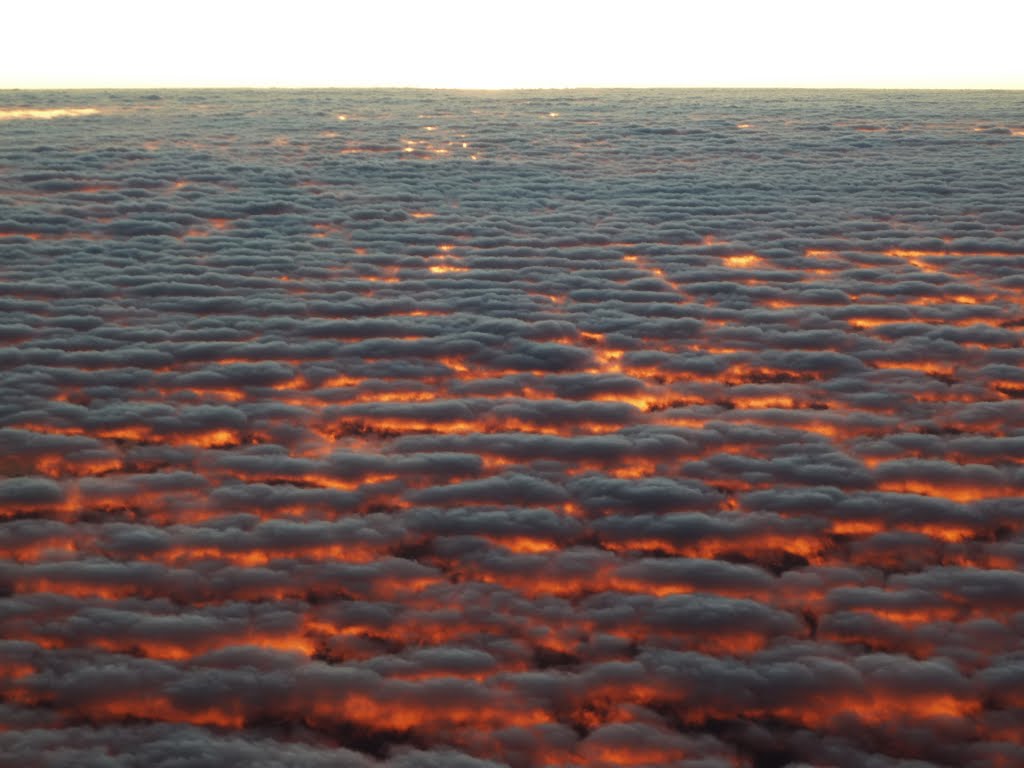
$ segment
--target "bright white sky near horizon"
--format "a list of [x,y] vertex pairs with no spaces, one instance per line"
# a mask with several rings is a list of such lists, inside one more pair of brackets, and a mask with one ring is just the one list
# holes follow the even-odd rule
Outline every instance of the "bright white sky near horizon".
[[417,87],[440,88],[693,87],[1024,88],[1024,0],[705,0],[517,0],[366,0],[248,0],[7,0],[3,5],[4,40],[0,48],[0,88],[229,87]]

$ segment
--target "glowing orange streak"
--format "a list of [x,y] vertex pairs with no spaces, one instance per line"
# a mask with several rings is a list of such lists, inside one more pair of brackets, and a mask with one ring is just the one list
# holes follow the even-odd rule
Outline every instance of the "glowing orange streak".
[[483,536],[488,540],[513,552],[529,554],[557,551],[560,547],[559,542],[526,536]]
[[303,376],[296,376],[288,381],[279,383],[272,385],[272,389],[279,391],[290,391],[308,389],[308,383]]
[[852,716],[866,724],[882,726],[896,722],[910,722],[940,718],[964,719],[974,717],[980,710],[980,705],[977,701],[961,699],[949,694],[908,695],[904,697],[882,693],[857,698],[850,696],[837,697],[824,706],[820,701],[817,707],[798,708],[789,706],[767,709],[763,713],[800,723],[806,727],[816,729],[827,729],[835,726],[837,718]]
[[[145,517],[148,523],[160,525],[187,525],[203,523],[223,516],[223,510],[198,506],[186,508],[161,509],[157,506],[147,506]],[[303,519],[309,517],[311,505],[277,506],[270,510],[255,508],[246,511],[262,520],[269,520],[279,518],[290,518]]]
[[398,391],[378,392],[368,391],[359,393],[350,398],[339,400],[333,400],[332,404],[343,405],[372,402],[430,402],[441,399],[446,399],[446,394],[441,392],[430,392],[410,390],[408,391]]
[[52,538],[41,541],[37,541],[30,544],[21,544],[17,546],[0,548],[0,556],[21,563],[37,562],[45,555],[56,553],[69,553],[77,551],[76,543],[63,538]]
[[566,300],[566,296],[561,296],[546,294],[530,294],[546,299],[551,302],[557,305],[563,304]]
[[217,388],[201,388],[191,387],[180,390],[176,389],[162,388],[157,390],[163,397],[172,397],[179,393],[190,393],[199,397],[210,398],[214,398],[231,402],[238,402],[246,399],[247,395],[243,390],[239,389]]
[[195,447],[210,448],[222,447],[236,444],[240,442],[240,437],[236,432],[225,429],[217,429],[209,432],[185,436],[177,436],[171,437],[168,441],[175,445],[190,445]]
[[993,381],[988,384],[993,389],[997,390],[1002,398],[1024,398],[1024,382],[1002,381]]
[[[492,432],[515,431],[564,436],[575,434],[603,434],[620,430],[623,425],[582,422],[575,422],[563,425],[552,425],[539,421],[527,421],[523,419],[511,417],[506,418],[491,414],[486,414],[477,421],[454,420],[442,422],[400,417],[375,418],[371,421],[367,420],[366,425],[370,430],[385,434],[390,433],[439,433],[462,434],[478,432]],[[324,434],[332,439],[329,429]]]
[[792,397],[777,395],[775,396],[732,396],[731,401],[737,408],[744,409],[760,409],[773,408],[792,409],[798,407],[796,403]]
[[[582,748],[586,757],[577,757],[572,762],[578,765],[613,766],[647,766],[675,764],[687,757],[687,751],[680,749],[670,749],[653,746],[632,745],[622,746],[601,745],[584,742]],[[738,125],[738,129],[750,126]]]
[[244,727],[246,718],[242,714],[223,711],[219,708],[211,708],[197,711],[180,709],[162,698],[152,697],[144,699],[127,699],[91,703],[81,708],[80,713],[88,716],[93,719],[120,721],[126,718],[140,718],[167,722],[190,723],[196,725],[238,729]]
[[[754,383],[782,383],[818,381],[822,378],[821,374],[813,371],[805,372],[795,372],[779,368],[760,365],[751,365],[747,363],[733,363],[726,368],[720,378],[711,378],[707,380],[720,380],[729,384]],[[737,350],[730,350],[727,354]],[[697,350],[703,349],[697,346]]]
[[173,548],[148,556],[138,556],[138,560],[150,560],[162,562],[178,567],[201,560],[212,559],[242,567],[258,567],[265,566],[277,559],[298,559],[318,561],[332,561],[362,563],[372,562],[386,552],[386,548],[357,543],[314,545],[276,549],[256,549],[240,551],[210,547]]
[[599,373],[603,372],[612,373],[617,373],[622,372],[622,364],[621,362],[624,352],[620,350],[599,349],[601,350],[595,350],[594,355],[599,365],[593,372]]
[[740,269],[747,268],[762,264],[764,260],[756,254],[745,254],[729,256],[723,260],[724,265],[730,268],[735,268]]
[[[414,619],[405,624],[393,624],[385,628],[354,624],[339,626],[316,619],[307,619],[304,624],[309,635],[325,638],[366,638],[405,645],[441,645],[474,635],[479,631],[477,627],[457,623],[438,621],[431,622],[420,619]],[[353,648],[346,647],[346,657],[354,653]],[[368,650],[365,657],[372,657],[376,652]]]
[[96,430],[89,432],[79,427],[56,427],[27,423],[11,425],[20,429],[51,434],[76,435],[87,435],[103,439],[139,442],[166,443],[172,445],[189,445],[199,447],[220,447],[237,444],[242,440],[237,432],[225,429],[218,429],[205,432],[163,435],[151,431],[150,427],[138,425]]
[[62,456],[44,456],[37,459],[35,465],[37,472],[55,478],[70,476],[82,477],[99,475],[123,469],[123,461],[116,457],[83,461],[72,461]]
[[495,419],[489,421],[485,430],[490,429],[496,431],[518,431],[542,434],[565,436],[576,434],[605,434],[619,431],[623,425],[619,424],[608,424],[581,422],[575,422],[562,426],[553,426],[531,422],[516,418]]
[[528,375],[541,378],[550,375],[547,371],[536,369],[531,370],[517,369],[507,369],[491,368],[484,370],[477,368],[471,369],[469,366],[474,364],[462,359],[454,357],[442,357],[436,360],[454,371],[459,382],[478,381],[491,381],[511,376],[523,376]]
[[510,664],[500,669],[491,670],[484,672],[478,672],[440,669],[436,670],[397,671],[387,674],[388,679],[416,682],[448,678],[485,682],[499,673],[524,671],[528,669],[525,663]]
[[639,551],[661,551],[686,558],[714,559],[723,554],[732,551],[738,551],[752,555],[761,552],[776,550],[798,555],[812,561],[821,559],[821,552],[828,545],[824,540],[813,536],[799,535],[789,536],[766,534],[756,536],[732,539],[718,538],[703,538],[698,542],[682,545],[674,544],[665,540],[645,537],[620,541],[602,541],[602,546],[607,549],[620,552]]
[[139,593],[139,588],[133,585],[110,585],[68,582],[30,577],[24,577],[17,580],[17,591],[23,593],[37,592],[58,594],[78,598],[88,598],[97,597],[109,600],[116,600]]
[[438,361],[460,374],[469,372],[469,368],[463,360],[453,357],[441,357]]
[[[664,466],[649,460],[631,458],[627,463],[618,463],[604,464],[593,462],[582,462],[574,466],[566,468],[565,473],[570,476],[596,472],[600,472],[609,476],[621,478],[639,478],[653,476],[664,470]],[[698,457],[688,457],[692,460]]]
[[21,663],[0,663],[0,679],[13,681],[33,674],[37,671],[32,665]]
[[409,594],[419,592],[435,586],[444,581],[443,576],[426,576],[402,579],[379,579],[375,580],[370,590],[371,596],[386,599],[395,599],[399,597],[407,598]]
[[198,560],[211,559],[221,560],[236,565],[244,567],[256,567],[265,565],[271,561],[273,555],[262,551],[237,552],[208,547],[196,548],[172,548],[148,557],[144,556],[137,557],[141,560],[153,560],[163,562],[177,566]]
[[[307,637],[293,634],[271,635],[261,635],[246,632],[237,635],[227,634],[196,639],[190,642],[161,642],[142,637],[123,636],[118,638],[100,637],[86,639],[84,644],[113,653],[127,653],[140,654],[148,658],[176,661],[187,661],[198,655],[228,647],[243,646],[253,646],[285,653],[293,653],[308,657],[314,654],[318,648],[316,642]],[[80,647],[83,643],[77,639],[73,647]]]
[[871,318],[854,318],[846,320],[850,325],[856,328],[864,330],[886,325],[902,322],[908,322],[905,320],[897,320],[890,318],[873,319]]
[[868,536],[884,531],[885,527],[881,521],[875,520],[837,520],[832,523],[831,529],[832,533],[837,535]]
[[940,376],[952,376],[955,369],[949,364],[941,364],[941,362],[920,362],[913,360],[873,360],[872,365],[883,370],[902,369],[909,371],[919,371],[925,374],[936,374]]
[[1015,251],[995,249],[986,249],[975,252],[967,251],[945,250],[923,250],[901,249],[892,249],[882,252],[888,256],[894,256],[906,258],[915,257],[967,257],[990,256],[1015,256],[1022,255],[1020,251]]
[[884,252],[885,256],[897,257],[905,259],[911,264],[921,270],[927,272],[937,272],[938,268],[924,261],[925,258],[950,255],[944,252],[904,250],[902,249],[892,249]]
[[311,719],[330,722],[343,721],[355,722],[376,729],[385,729],[403,731],[425,727],[468,727],[486,730],[502,727],[526,727],[551,722],[552,716],[543,710],[523,707],[509,708],[496,706],[492,709],[421,703],[406,699],[398,706],[390,702],[380,702],[366,695],[356,693],[347,695],[343,700],[314,699],[310,704]]
[[956,619],[959,613],[959,608],[952,606],[947,607],[923,609],[924,608],[908,608],[904,609],[890,608],[859,607],[854,610],[871,614],[887,621],[904,625],[911,626],[939,621],[951,621]]
[[[876,428],[834,423],[807,418],[805,411],[795,410],[788,413],[797,418],[789,419],[783,425],[773,419],[761,417],[752,412],[740,418],[727,417],[731,424],[753,424],[776,428],[783,426],[787,429],[810,432],[834,440],[845,440],[859,435],[876,433]],[[661,412],[650,415],[655,423],[703,430],[706,424],[705,419],[689,418],[681,416],[664,416]]]
[[368,282],[397,283],[401,281],[397,276],[361,276],[357,279],[361,280],[359,281]]
[[372,431],[383,433],[423,432],[430,433],[465,433],[481,431],[481,424],[475,421],[456,420],[444,422],[433,422],[411,418],[388,417],[386,418],[374,418],[370,420],[366,420],[365,425]]
[[595,402],[617,402],[626,403],[642,411],[648,411],[657,406],[664,401],[664,397],[656,394],[642,395],[631,395],[606,393],[602,393],[588,399]]
[[907,479],[881,482],[877,485],[879,490],[898,493],[909,493],[946,498],[956,502],[965,503],[986,499],[1019,496],[1021,492],[1017,489],[1006,486],[970,486],[955,484],[942,484],[921,480]]
[[211,218],[206,220],[208,228],[207,229],[196,227],[192,227],[185,232],[184,237],[191,238],[205,238],[215,233],[229,228],[232,220],[221,218]]
[[657,584],[642,580],[617,577],[611,577],[609,588],[624,592],[648,594],[661,597],[684,594],[690,594],[698,591],[693,585],[681,583],[677,584]]
[[[948,297],[944,296],[940,297],[931,296],[917,297],[907,302],[908,304],[916,306],[945,306],[951,303],[964,304],[975,304],[980,303],[974,296],[960,296]],[[984,303],[990,303],[1000,298],[994,294],[987,294],[980,299]],[[928,322],[925,320],[917,320],[917,322]]]
[[[149,440],[152,434],[147,427],[135,426],[126,426],[126,427],[107,429],[100,429],[93,432],[92,435],[98,437],[106,439],[122,440],[138,442]],[[69,434],[86,434],[85,430],[77,428],[73,428],[66,431]]]
[[293,482],[316,487],[340,490],[355,490],[371,485],[385,483],[399,478],[398,474],[384,473],[371,473],[361,476],[349,478],[340,478],[323,475],[281,476],[265,474],[238,472],[235,476],[248,482]]
[[325,238],[331,235],[340,234],[345,234],[346,230],[338,225],[322,223],[315,223],[313,226],[314,231],[312,237],[319,239]]
[[364,383],[367,379],[363,378],[354,378],[343,374],[331,378],[324,382],[322,386],[324,388],[356,387]]
[[[117,600],[129,597],[164,597],[176,594],[174,585],[100,584],[84,582],[60,581],[32,576],[15,579],[15,590],[20,593],[44,592],[79,598],[100,598],[110,600]],[[189,596],[190,605],[200,607],[219,603],[226,599],[246,601],[287,600],[308,598],[309,586],[297,585],[293,587],[255,584],[243,584],[232,588],[227,592],[200,596],[193,594]],[[368,585],[360,596],[365,599],[404,600],[413,594],[438,585],[443,580],[439,575],[407,578],[378,578]]]
[[523,577],[508,575],[498,575],[478,570],[474,567],[465,567],[465,573],[471,579],[517,591],[530,598],[541,596],[571,597],[585,592],[596,591],[608,588],[608,580],[594,575],[588,577],[578,576],[568,576],[556,578],[539,575],[531,577]]
[[[703,377],[690,373],[666,371],[650,367],[623,365],[620,371],[633,378],[654,380],[655,382],[669,384],[698,381],[712,381],[716,379],[709,377]],[[600,372],[599,369],[593,372]]]
[[671,426],[692,429],[703,429],[706,425],[706,420],[698,418],[689,418],[681,416],[663,416],[660,412],[652,415],[652,420],[656,423]]

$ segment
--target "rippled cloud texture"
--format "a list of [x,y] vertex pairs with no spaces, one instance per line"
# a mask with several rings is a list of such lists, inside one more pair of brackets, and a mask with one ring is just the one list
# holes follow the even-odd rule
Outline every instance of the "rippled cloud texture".
[[248,92],[0,93],[0,764],[24,766],[687,766],[693,768],[800,766],[1018,766],[1024,764],[1024,348],[1024,95],[1011,93],[635,92],[631,93]]

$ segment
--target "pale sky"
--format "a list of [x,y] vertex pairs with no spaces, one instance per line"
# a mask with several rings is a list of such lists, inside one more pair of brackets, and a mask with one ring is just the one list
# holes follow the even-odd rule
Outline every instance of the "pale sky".
[[440,88],[685,87],[821,87],[1024,88],[1024,0],[713,0],[704,3],[664,0],[517,0],[378,0],[374,1],[256,0],[5,0],[1,6],[4,31],[0,52],[0,88],[225,87],[314,87],[403,86]]

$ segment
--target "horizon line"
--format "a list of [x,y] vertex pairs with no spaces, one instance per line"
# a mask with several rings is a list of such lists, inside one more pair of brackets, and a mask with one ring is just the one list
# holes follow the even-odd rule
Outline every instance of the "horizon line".
[[628,90],[746,90],[770,91],[787,90],[822,91],[996,91],[1015,92],[1024,91],[1024,86],[918,86],[796,85],[591,85],[569,86],[509,86],[487,87],[400,85],[152,85],[83,85],[61,86],[47,85],[43,86],[0,86],[0,92],[21,91],[106,91],[253,90],[388,90],[493,92],[500,91],[597,91]]

